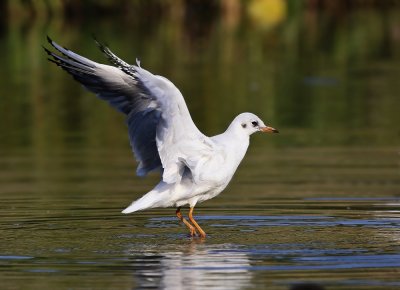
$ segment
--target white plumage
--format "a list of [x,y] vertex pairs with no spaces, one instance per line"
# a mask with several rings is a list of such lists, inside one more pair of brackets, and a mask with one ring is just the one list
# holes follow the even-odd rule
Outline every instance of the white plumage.
[[[201,133],[193,122],[183,97],[174,84],[164,77],[155,75],[137,65],[130,65],[121,60],[106,47],[96,41],[99,46],[114,66],[99,64],[60,46],[49,38],[49,42],[61,55],[45,50],[51,56],[51,60],[68,72],[88,89],[126,115],[131,145],[136,158],[139,162],[137,174],[143,176],[154,170],[162,170],[162,179],[156,187],[121,212],[126,213],[157,207],[177,207],[176,215],[189,227],[192,236],[198,234],[204,238],[205,234],[192,216],[193,209],[196,204],[215,197],[227,186],[244,156],[249,145],[249,136],[257,131],[268,132],[279,132],[265,125],[263,121],[252,113],[242,113],[235,118],[225,132],[216,136],[208,137]],[[180,214],[180,206],[190,205],[189,222]]]

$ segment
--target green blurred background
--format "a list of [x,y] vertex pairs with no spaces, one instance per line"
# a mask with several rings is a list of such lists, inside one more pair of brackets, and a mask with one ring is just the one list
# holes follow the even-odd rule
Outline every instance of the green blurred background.
[[[46,34],[59,43],[83,55],[100,62],[106,62],[94,43],[92,35],[107,43],[117,55],[133,64],[138,56],[143,67],[157,74],[164,75],[176,84],[185,97],[194,120],[200,130],[209,135],[221,133],[239,112],[249,111],[256,113],[270,125],[282,131],[279,137],[254,137],[258,151],[269,147],[276,155],[286,148],[310,148],[307,154],[313,154],[315,148],[338,148],[350,156],[361,149],[389,150],[385,160],[390,160],[391,184],[397,187],[395,180],[399,175],[400,71],[400,1],[344,0],[329,1],[315,0],[293,1],[278,0],[226,1],[197,0],[95,1],[20,1],[0,1],[0,43],[2,51],[0,58],[0,151],[4,171],[13,166],[20,156],[28,156],[30,161],[21,161],[18,166],[28,166],[47,175],[51,170],[53,156],[74,154],[87,159],[98,150],[125,150],[127,159],[131,157],[123,116],[86,91],[69,76],[47,60],[41,45],[47,46]],[[376,159],[366,165],[371,167],[380,162],[380,153],[374,153]],[[369,159],[368,151],[364,151],[359,160]],[[322,165],[325,154],[321,152],[319,159]],[[3,171],[3,181],[8,178]]]

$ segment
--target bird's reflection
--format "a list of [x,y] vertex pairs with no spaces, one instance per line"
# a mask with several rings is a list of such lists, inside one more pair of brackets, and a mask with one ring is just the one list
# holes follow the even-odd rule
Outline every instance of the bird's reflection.
[[134,248],[129,249],[130,260],[132,269],[134,269],[135,285],[136,289],[150,288],[163,289],[206,289],[243,289],[250,284],[251,276],[249,259],[247,255],[235,246],[235,248],[228,244],[209,245],[199,240],[193,239],[190,243],[183,245],[177,245],[161,246],[151,245],[143,247],[142,243],[140,249]]

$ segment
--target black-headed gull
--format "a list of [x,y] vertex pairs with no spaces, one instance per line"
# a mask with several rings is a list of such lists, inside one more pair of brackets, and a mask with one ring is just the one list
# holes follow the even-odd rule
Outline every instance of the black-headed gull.
[[[139,61],[136,66],[128,64],[111,52],[109,48],[95,41],[113,66],[97,63],[60,46],[49,38],[49,42],[60,54],[54,53],[45,48],[52,61],[70,74],[79,82],[100,98],[108,101],[110,105],[126,115],[130,141],[135,156],[138,162],[137,175],[144,176],[151,171],[160,170],[162,174],[162,179],[155,188],[123,210],[122,213],[131,213],[136,211],[158,207],[177,207],[176,215],[190,230],[191,236],[206,237],[205,233],[193,218],[193,209],[197,203],[213,198],[223,191],[230,181],[248,148],[250,135],[256,132],[279,132],[275,129],[265,125],[261,119],[252,113],[242,113],[235,118],[224,133],[209,138],[201,133],[193,122],[183,96],[173,83],[164,77],[153,74],[141,67]],[[190,208],[188,222],[180,212],[181,207],[188,204]]]

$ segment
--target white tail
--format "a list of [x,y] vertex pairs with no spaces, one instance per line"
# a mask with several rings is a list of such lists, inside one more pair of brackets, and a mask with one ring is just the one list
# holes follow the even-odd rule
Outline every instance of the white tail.
[[160,182],[154,189],[147,193],[139,199],[133,202],[133,203],[121,212],[125,214],[146,209],[157,207],[168,207],[173,205],[171,201],[168,202],[168,196],[170,192],[170,185],[163,182]]

